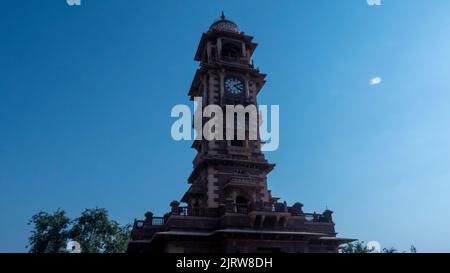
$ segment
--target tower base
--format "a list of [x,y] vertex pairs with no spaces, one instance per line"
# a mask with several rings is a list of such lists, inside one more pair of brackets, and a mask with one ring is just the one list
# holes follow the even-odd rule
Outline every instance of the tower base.
[[323,214],[294,213],[290,207],[291,212],[286,211],[276,212],[253,211],[246,214],[241,213],[229,212],[217,217],[212,217],[174,214],[170,213],[163,217],[155,217],[150,213],[146,213],[147,219],[143,221],[135,220],[132,235],[132,239],[129,244],[127,252],[132,253],[258,253],[334,253],[338,251],[340,245],[353,241],[352,239],[338,238],[334,230],[334,224],[331,219],[324,216],[327,212]]

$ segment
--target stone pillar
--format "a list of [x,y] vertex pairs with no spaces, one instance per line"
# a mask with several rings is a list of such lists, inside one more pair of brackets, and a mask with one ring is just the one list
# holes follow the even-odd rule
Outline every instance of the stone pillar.
[[170,203],[171,209],[171,214],[176,215],[180,214],[179,213],[179,204],[181,204],[177,201],[173,201]]
[[250,98],[249,82],[249,73],[246,73],[245,86],[246,100],[249,100]]
[[226,212],[235,212],[234,209],[235,209],[234,206],[234,200],[233,200],[229,198],[227,200],[226,198],[225,208]]
[[303,206],[304,205],[298,202],[296,203],[292,206],[292,215],[298,215],[303,214],[302,208]]
[[219,94],[220,102],[221,103],[223,102],[224,92],[225,92],[224,89],[224,84],[225,72],[223,68],[219,73],[219,90],[220,96]]
[[153,217],[153,213],[150,211],[149,211],[145,213],[145,219],[144,221],[145,225],[152,225]]
[[327,209],[327,211],[326,209],[323,213],[324,220],[327,222],[332,222],[332,217],[333,211]]
[[207,74],[203,75],[202,79],[203,91],[202,89],[203,98],[205,98],[206,102],[204,103],[208,104],[210,100],[209,101],[208,95],[208,91],[207,93],[208,88],[207,83]]
[[217,40],[217,52],[219,56],[219,60],[221,58],[222,50],[222,40],[223,39],[219,38]]
[[207,53],[207,59],[209,64],[213,59],[213,57],[211,55],[211,42],[207,42],[207,51],[206,55]]

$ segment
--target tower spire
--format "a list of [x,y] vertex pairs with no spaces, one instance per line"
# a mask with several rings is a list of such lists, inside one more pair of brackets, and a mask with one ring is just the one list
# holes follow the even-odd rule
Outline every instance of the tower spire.
[[226,18],[223,10],[222,9],[220,19],[223,20],[227,19]]

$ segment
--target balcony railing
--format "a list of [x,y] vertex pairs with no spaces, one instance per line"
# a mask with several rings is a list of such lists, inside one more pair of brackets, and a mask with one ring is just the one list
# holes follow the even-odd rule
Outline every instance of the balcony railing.
[[135,220],[133,226],[133,227],[137,229],[141,229],[145,227],[146,225],[155,226],[160,226],[164,225],[165,221],[166,220],[162,217],[154,217],[144,220]]
[[251,211],[271,212],[288,212],[287,207],[285,203],[268,203],[256,202],[251,204]]
[[145,221],[141,220],[135,220],[134,223],[133,228],[135,228],[140,229],[144,227]]
[[221,61],[228,62],[237,63],[239,64],[250,65],[249,62],[250,61],[246,58],[241,57],[223,56],[221,56],[220,59]]
[[247,155],[249,153],[249,149],[245,147],[229,147],[228,149],[228,153],[230,154],[243,155]]
[[229,185],[245,185],[252,186],[256,186],[263,180],[260,178],[252,177],[238,176],[234,176],[230,178],[226,184]]
[[304,216],[305,216],[305,220],[309,222],[331,222],[331,219],[328,219],[324,214],[316,213],[305,213]]
[[236,205],[236,212],[240,214],[248,214],[248,206],[246,205]]
[[205,216],[205,210],[202,208],[195,208],[183,207],[179,207],[179,214],[177,215],[186,216]]
[[164,224],[165,222],[163,217],[153,217],[152,221],[152,225],[155,226],[165,225]]
[[153,214],[148,213],[145,220],[135,220],[132,228],[138,230],[142,229],[147,230],[147,226],[150,229],[159,229],[163,227],[171,216],[171,215],[175,216],[214,217],[219,217],[225,214],[236,214],[245,215],[253,213],[262,214],[265,212],[272,214],[273,213],[283,213],[283,216],[290,215],[294,217],[300,217],[301,220],[303,216],[306,222],[317,223],[332,223],[332,211],[327,210],[322,213],[303,213],[299,207],[295,205],[289,208],[286,203],[255,202],[249,204],[241,203],[236,203],[228,199],[224,206],[222,206],[217,209],[209,209],[196,207],[182,206],[175,206],[178,205],[173,203],[172,212],[167,214],[163,217],[153,217]]

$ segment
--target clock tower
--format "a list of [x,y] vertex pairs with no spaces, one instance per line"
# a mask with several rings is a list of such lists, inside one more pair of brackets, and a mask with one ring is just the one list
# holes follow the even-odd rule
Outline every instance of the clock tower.
[[[252,118],[257,120],[257,116],[246,115],[245,137],[239,141],[237,131],[227,140],[196,140],[192,146],[198,151],[193,163],[194,170],[188,180],[191,186],[181,200],[187,204],[188,209],[206,215],[214,214],[229,207],[235,207],[234,210],[247,210],[249,205],[256,203],[268,203],[276,201],[271,195],[267,188],[266,176],[273,169],[274,165],[267,162],[261,150],[261,143],[259,138],[252,140],[248,138]],[[253,42],[253,38],[241,32],[235,23],[226,19],[222,12],[221,18],[212,24],[208,32],[203,34],[194,58],[201,63],[196,72],[188,94],[192,100],[196,97],[202,97],[202,108],[212,104],[219,105],[226,116],[227,106],[241,105],[245,107],[253,105],[257,107],[257,95],[264,85],[266,76],[253,67],[251,60],[252,55],[257,45]],[[223,132],[227,130],[224,125]]]
[[[128,247],[128,252],[307,252],[336,252],[339,245],[352,240],[337,238],[332,219],[332,211],[327,209],[322,213],[303,213],[301,202],[290,206],[273,196],[267,186],[267,174],[273,170],[275,165],[268,162],[261,150],[261,143],[257,125],[256,138],[250,138],[252,125],[259,124],[259,117],[246,112],[245,121],[242,132],[233,127],[230,134],[226,138],[209,140],[202,138],[195,140],[191,146],[198,152],[193,161],[193,170],[188,179],[189,188],[180,200],[171,202],[171,211],[162,217],[154,217],[151,212],[146,213],[146,220],[135,220],[132,233],[132,239]],[[209,105],[217,105],[226,113],[230,106],[240,106],[246,109],[257,108],[257,96],[265,84],[265,75],[255,68],[252,61],[252,56],[257,46],[252,37],[241,31],[236,23],[226,18],[222,11],[221,17],[212,24],[207,32],[202,35],[194,59],[200,63],[188,93],[190,98],[201,102],[201,110]],[[198,112],[195,118],[202,126],[209,121]],[[223,131],[229,131],[228,124],[223,124]]]

